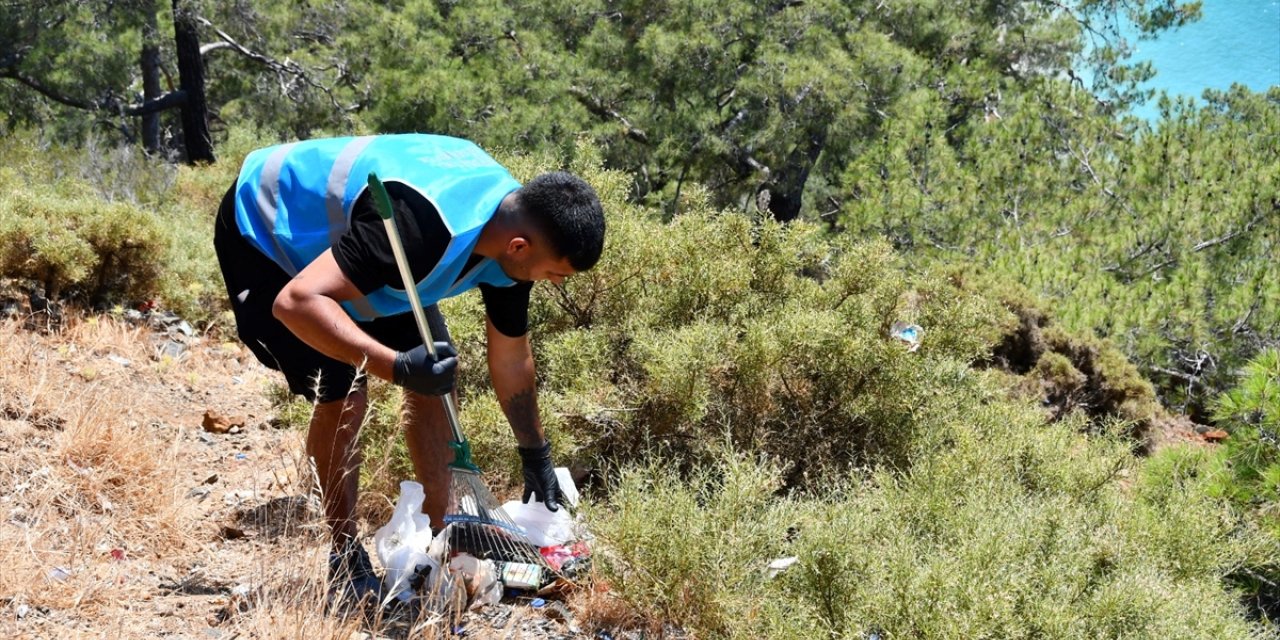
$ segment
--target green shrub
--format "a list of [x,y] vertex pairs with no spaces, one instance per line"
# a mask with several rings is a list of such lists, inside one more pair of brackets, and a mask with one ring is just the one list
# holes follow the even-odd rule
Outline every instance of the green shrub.
[[[135,148],[102,149],[93,143],[81,148],[51,146],[32,134],[16,133],[0,140],[0,276],[37,282],[49,296],[94,303],[133,303],[158,298],[162,304],[194,322],[205,322],[225,306],[225,296],[212,247],[212,218],[218,202],[234,175],[235,167],[177,169],[162,161],[148,158]],[[190,185],[210,180],[223,185],[216,193],[198,199]]]
[[[999,395],[995,377],[972,379],[962,393],[973,402],[964,413],[933,425],[941,434],[908,472],[854,472],[828,477],[815,491],[782,497],[775,491],[787,474],[778,465],[723,451],[714,464],[681,474],[679,462],[659,457],[616,474],[607,500],[587,510],[606,580],[640,615],[672,621],[706,638],[866,638],[875,630],[883,637],[950,638],[1261,638],[1266,631],[1246,621],[1235,594],[1223,586],[1224,575],[1274,550],[1192,480],[1168,482],[1171,470],[1133,458],[1123,438],[1083,435],[1072,419],[1046,423],[1035,408],[1008,401],[977,401]],[[770,581],[764,569],[771,559],[795,555],[797,564]]]
[[1214,407],[1215,421],[1229,430],[1230,436],[1225,443],[1234,477],[1231,497],[1246,505],[1259,508],[1274,532],[1280,538],[1280,350],[1269,349],[1262,352],[1244,367],[1237,386],[1220,396]]
[[1161,411],[1152,386],[1111,340],[1100,339],[1085,332],[1071,332],[1053,323],[1044,303],[1021,286],[1004,281],[993,273],[956,275],[964,288],[986,291],[1012,312],[1017,321],[1003,326],[1003,333],[986,363],[1026,377],[1019,386],[1021,390],[1043,403],[1055,418],[1078,409],[1092,420],[1094,427],[1116,419],[1127,421],[1129,434],[1140,450],[1148,449],[1150,428]]
[[[1220,396],[1214,406],[1214,416],[1218,424],[1227,428],[1230,434],[1215,459],[1217,466],[1209,476],[1212,480],[1208,490],[1212,495],[1227,498],[1270,535],[1280,548],[1280,414],[1280,350],[1266,349],[1248,363],[1241,372],[1237,386]],[[1261,614],[1280,619],[1280,554],[1272,554],[1251,565],[1244,565],[1234,577],[1250,596],[1253,605]]]
[[31,279],[43,284],[47,296],[56,297],[65,294],[82,295],[97,302],[113,297],[136,299],[155,290],[163,266],[157,259],[165,254],[164,233],[155,217],[129,204],[104,202],[91,197],[69,197],[54,193],[42,194],[19,190],[0,200],[0,267],[6,277]]
[[1182,102],[1168,109],[1160,121],[1118,120],[1089,94],[1051,81],[1019,94],[1004,93],[998,119],[944,120],[945,94],[919,92],[919,105],[904,101],[884,119],[887,132],[844,166],[841,184],[850,193],[836,217],[848,232],[889,237],[912,263],[975,261],[1002,278],[1022,284],[1044,299],[1058,324],[1075,335],[1096,334],[1107,338],[1154,381],[1167,405],[1208,417],[1205,409],[1216,394],[1231,386],[1231,372],[1262,348],[1280,339],[1280,294],[1275,215],[1280,186],[1280,89],[1256,94],[1239,85],[1226,92],[1209,92],[1204,103]]

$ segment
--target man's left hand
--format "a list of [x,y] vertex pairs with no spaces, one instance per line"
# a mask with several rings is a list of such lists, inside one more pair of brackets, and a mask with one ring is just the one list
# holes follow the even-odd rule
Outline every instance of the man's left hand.
[[550,453],[551,448],[549,441],[540,447],[534,448],[517,447],[523,464],[524,489],[522,501],[527,504],[531,496],[544,503],[549,511],[554,512],[559,510],[560,492]]

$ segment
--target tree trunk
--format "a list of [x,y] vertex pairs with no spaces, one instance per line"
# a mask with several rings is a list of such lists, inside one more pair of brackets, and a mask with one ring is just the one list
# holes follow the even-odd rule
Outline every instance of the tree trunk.
[[208,123],[208,110],[205,92],[204,67],[195,17],[183,6],[183,0],[172,0],[175,34],[175,41],[181,89],[186,93],[186,100],[181,109],[183,136],[188,163],[207,162],[211,163],[215,161]]
[[[143,84],[143,93],[144,103],[157,99],[161,95],[160,78],[160,58],[156,7],[153,1],[144,11],[143,44],[140,59]],[[159,149],[160,113],[150,113],[142,116],[142,138],[144,147],[148,153],[156,153]]]
[[826,143],[828,133],[826,125],[822,125],[811,132],[806,142],[797,146],[790,154],[773,181],[768,206],[773,217],[780,222],[786,222],[796,219],[801,211],[803,191],[812,170]]

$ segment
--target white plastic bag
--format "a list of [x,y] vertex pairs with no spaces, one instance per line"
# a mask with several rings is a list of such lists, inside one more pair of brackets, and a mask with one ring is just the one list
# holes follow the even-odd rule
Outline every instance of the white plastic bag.
[[[555,512],[550,512],[542,502],[532,501],[527,504],[520,501],[509,501],[502,506],[516,524],[522,528],[532,543],[540,547],[566,544],[581,537],[577,523],[567,508],[562,508]],[[563,503],[576,507],[578,500],[578,492],[567,468],[561,467],[555,469]]]
[[405,481],[400,484],[401,492],[390,520],[374,534],[375,546],[380,561],[385,571],[383,582],[389,600],[409,590],[409,581],[418,566],[430,566],[434,574],[440,573],[440,562],[427,555],[428,546],[432,540],[429,518],[420,512],[425,495],[422,485],[412,481]]

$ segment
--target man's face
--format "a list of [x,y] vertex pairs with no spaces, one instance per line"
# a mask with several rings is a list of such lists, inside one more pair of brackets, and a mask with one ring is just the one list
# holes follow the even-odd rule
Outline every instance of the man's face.
[[568,277],[576,273],[567,258],[559,256],[552,251],[546,242],[540,242],[522,237],[517,237],[510,240],[503,255],[498,259],[499,265],[508,276],[516,280],[525,281],[547,280],[559,285]]

